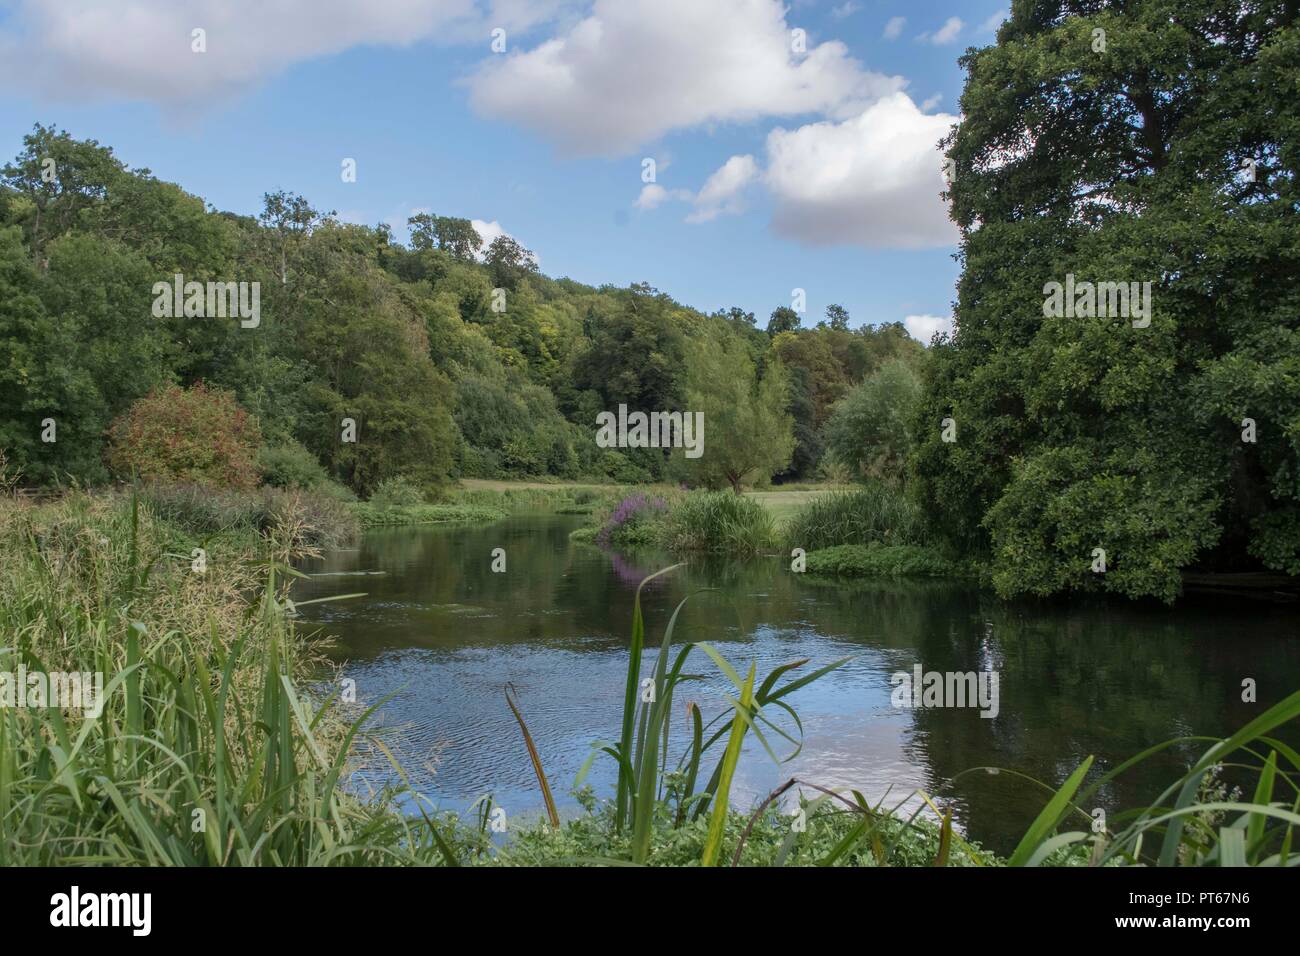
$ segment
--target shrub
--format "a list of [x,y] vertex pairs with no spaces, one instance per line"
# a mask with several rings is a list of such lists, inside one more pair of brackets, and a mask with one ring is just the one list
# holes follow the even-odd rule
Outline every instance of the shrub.
[[274,487],[314,489],[324,485],[329,479],[325,470],[311,452],[300,443],[291,440],[283,444],[264,446],[257,455],[258,467],[263,483]]
[[899,491],[879,483],[872,483],[859,490],[830,493],[816,498],[800,509],[790,518],[786,534],[789,545],[812,551],[842,545],[891,544],[926,544],[929,538],[923,514],[919,508]]
[[402,476],[381,480],[370,498],[371,505],[381,508],[404,507],[425,504],[425,494],[417,484]]
[[659,535],[659,542],[669,550],[676,552],[705,552],[739,554],[760,552],[774,547],[776,538],[773,518],[766,508],[749,498],[726,491],[697,492],[686,495],[670,510]]
[[608,477],[617,482],[627,484],[638,484],[650,482],[654,476],[647,470],[638,465],[622,453],[607,449],[600,458],[600,466]]
[[905,463],[912,446],[911,425],[921,395],[921,384],[917,375],[905,361],[898,359],[888,362],[849,392],[834,408],[825,430],[827,448],[833,458],[847,466],[856,477],[879,479],[901,484],[905,473]]
[[258,484],[257,453],[262,441],[257,421],[238,406],[232,393],[219,389],[210,389],[201,382],[188,389],[173,385],[156,389],[130,406],[109,428],[110,444],[107,457],[110,467],[122,477],[137,476],[143,480],[193,482],[234,489],[251,489]]

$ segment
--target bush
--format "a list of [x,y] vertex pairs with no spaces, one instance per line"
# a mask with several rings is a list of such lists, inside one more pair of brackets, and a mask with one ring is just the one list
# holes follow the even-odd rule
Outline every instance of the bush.
[[806,570],[810,573],[834,574],[848,576],[947,576],[955,573],[954,565],[930,549],[914,545],[886,545],[875,543],[868,545],[841,545],[808,553]]
[[292,488],[315,489],[325,484],[329,478],[324,468],[307,448],[296,441],[291,440],[284,444],[265,446],[258,453],[257,462],[263,484],[281,488]]
[[648,470],[638,465],[625,455],[619,452],[607,449],[602,455],[599,463],[605,474],[614,481],[625,484],[641,484],[651,482],[654,477]]
[[370,504],[380,508],[405,507],[425,504],[426,499],[423,491],[417,484],[402,476],[382,480],[370,498]]
[[855,477],[883,480],[901,485],[905,474],[906,459],[912,447],[911,424],[921,395],[921,384],[917,375],[905,361],[898,359],[887,363],[853,389],[836,405],[825,429],[826,445],[831,457],[849,468]]
[[899,491],[879,483],[872,483],[859,490],[831,493],[815,498],[791,517],[785,534],[789,545],[811,551],[842,545],[891,544],[926,544],[929,539],[923,512]]
[[120,477],[138,476],[141,480],[196,482],[225,488],[250,489],[258,484],[257,454],[262,441],[258,422],[237,405],[232,393],[219,389],[210,389],[201,382],[186,390],[175,385],[156,389],[130,406],[109,428],[108,464]]
[[773,548],[776,540],[774,523],[770,512],[752,499],[727,491],[712,492],[694,492],[683,497],[670,511],[660,531],[659,541],[668,550],[676,552],[703,552],[736,554],[755,553]]
[[201,538],[220,533],[250,536],[267,532],[281,524],[292,522],[299,527],[302,544],[323,547],[337,547],[354,539],[360,531],[360,523],[348,505],[333,495],[265,488],[250,492],[234,492],[192,483],[153,483],[140,488],[140,501],[155,516]]

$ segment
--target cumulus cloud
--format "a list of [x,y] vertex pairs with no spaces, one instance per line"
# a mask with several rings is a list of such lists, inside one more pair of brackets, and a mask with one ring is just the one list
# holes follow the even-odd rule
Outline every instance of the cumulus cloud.
[[[520,31],[555,15],[569,0],[497,0],[489,5],[468,0],[329,0],[137,0],[127,3],[106,3],[101,0],[14,0],[8,18],[0,17],[0,82],[63,96],[102,96],[154,102],[179,107],[242,91],[298,62],[329,55],[360,45],[402,46],[428,39],[484,42],[493,24]],[[206,53],[192,51],[192,30],[206,31]]]
[[690,190],[682,189],[669,190],[656,183],[645,184],[633,205],[637,208],[648,211],[656,208],[669,200],[686,201],[693,201],[694,195]]
[[864,70],[838,40],[808,46],[807,53],[795,53],[781,0],[595,0],[591,14],[569,29],[527,51],[487,58],[467,80],[471,103],[481,115],[514,123],[549,139],[570,155],[620,155],[672,131],[709,124],[813,113],[833,115],[902,88],[904,80]]
[[911,336],[921,342],[928,345],[934,334],[942,332],[952,333],[953,328],[953,320],[949,317],[941,317],[929,315],[907,315],[903,321],[904,327]]
[[958,17],[954,16],[947,19],[941,27],[932,33],[926,32],[918,35],[917,40],[924,42],[928,42],[934,45],[945,45],[955,41],[966,24]]
[[910,97],[900,92],[878,101],[848,120],[811,123],[794,130],[775,129],[768,135],[765,183],[775,202],[773,226],[779,234],[813,245],[851,244],[872,248],[920,248],[953,245],[959,236],[943,198],[942,155],[937,144],[958,118],[944,113],[928,115],[920,111]]
[[696,208],[687,218],[687,222],[703,222],[711,220],[722,214],[735,214],[744,209],[742,192],[758,177],[758,167],[752,155],[732,157],[708,178],[694,200]]
[[645,184],[633,204],[636,209],[650,211],[670,201],[691,204],[694,208],[686,218],[686,222],[697,223],[708,222],[722,215],[738,214],[745,209],[744,191],[760,177],[759,166],[752,155],[732,157],[708,178],[698,192],[682,188],[668,189],[657,183]]
[[883,32],[883,38],[891,41],[897,39],[901,34],[906,22],[906,18],[901,16],[893,16],[887,23]]

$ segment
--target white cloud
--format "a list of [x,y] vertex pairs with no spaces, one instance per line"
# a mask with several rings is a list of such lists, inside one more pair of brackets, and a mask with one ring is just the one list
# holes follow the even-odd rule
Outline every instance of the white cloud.
[[[420,40],[486,43],[492,25],[518,32],[552,17],[570,0],[498,0],[488,5],[469,0],[319,0],[136,0],[108,4],[102,0],[12,0],[9,17],[0,17],[0,85],[19,85],[54,96],[97,96],[155,102],[176,107],[199,103],[247,89],[297,62],[334,54],[359,45],[407,46]],[[206,31],[206,53],[191,51],[191,32],[198,27]]]
[[909,315],[904,318],[903,323],[908,333],[915,339],[928,345],[933,335],[939,332],[951,333],[953,329],[953,320],[949,317],[941,317],[929,315]]
[[954,42],[966,24],[958,17],[954,16],[947,19],[941,27],[933,33],[927,31],[917,36],[917,40],[935,45],[945,45]]
[[860,9],[859,5],[853,0],[846,0],[846,2],[832,8],[831,13],[832,17],[836,19],[843,19],[849,17]]
[[[477,255],[480,261],[484,258],[488,248],[494,239],[500,236],[505,236],[515,239],[527,248],[525,244],[516,237],[509,233],[495,220],[489,222],[478,219],[472,219],[471,224],[482,240],[482,245]],[[531,250],[540,265],[540,258],[535,251]]]
[[805,55],[791,52],[791,35],[781,0],[595,0],[591,14],[564,32],[527,51],[488,57],[467,81],[472,105],[483,116],[514,122],[547,138],[571,155],[620,155],[672,131],[713,123],[749,121],[765,117],[819,113],[835,115],[903,87],[904,80],[864,70],[840,41],[829,41],[810,47]]
[[997,31],[1002,23],[1009,15],[1009,11],[1005,9],[1001,9],[984,21],[978,28],[978,33],[993,33]]
[[742,194],[746,187],[758,177],[758,167],[752,154],[732,157],[709,177],[694,199],[696,208],[687,218],[687,222],[702,222],[709,221],[722,214],[734,214],[744,210]]
[[937,93],[924,100],[920,107],[921,111],[927,113],[936,107],[944,99],[942,94]]
[[897,39],[901,34],[906,22],[906,18],[901,16],[895,16],[888,21],[883,32],[883,38],[891,41]]
[[745,210],[744,191],[760,177],[760,170],[752,154],[732,157],[711,175],[697,193],[687,189],[667,189],[657,183],[645,184],[633,204],[635,208],[650,211],[669,201],[688,203],[695,207],[685,219],[692,224],[711,221],[721,215],[735,215]]
[[487,248],[496,237],[508,235],[497,220],[489,222],[477,219],[472,219],[471,224],[482,239],[483,249]]
[[693,201],[694,195],[690,190],[682,189],[667,190],[656,182],[644,185],[637,199],[633,204],[636,208],[649,211],[670,200],[685,201]]
[[959,238],[940,193],[945,189],[938,143],[958,118],[950,114],[923,114],[906,94],[899,92],[865,108],[858,116],[839,122],[818,122],[790,131],[779,128],[768,134],[765,182],[775,201],[773,228],[780,234],[811,245],[851,244],[872,248],[921,248],[953,245]]

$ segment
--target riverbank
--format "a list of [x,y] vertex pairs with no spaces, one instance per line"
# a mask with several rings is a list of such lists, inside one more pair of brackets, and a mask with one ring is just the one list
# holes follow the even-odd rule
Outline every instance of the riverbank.
[[[307,674],[318,674],[323,660],[295,622],[283,585],[291,561],[314,551],[302,541],[302,516],[288,509],[255,548],[244,535],[216,535],[163,518],[137,496],[73,494],[42,505],[0,498],[0,629],[19,639],[0,650],[4,672],[98,672],[106,679],[100,714],[80,713],[74,708],[4,707],[0,720],[0,865],[261,865],[526,864],[621,853],[628,834],[607,829],[608,813],[593,801],[591,813],[555,829],[525,827],[500,851],[488,839],[491,828],[445,815],[406,815],[398,806],[425,801],[398,786],[364,800],[346,787],[348,761],[367,737],[370,713],[333,695],[323,698],[305,692]],[[692,822],[682,827],[660,824],[673,848],[653,861],[668,866],[684,861],[707,830]],[[929,855],[935,832],[917,825],[898,835],[896,862]],[[842,814],[813,818],[818,847],[850,832],[855,822]],[[748,837],[754,859],[772,851],[771,821],[763,819]],[[726,813],[723,848],[730,851],[751,821],[741,812]],[[812,862],[802,850],[789,862]]]
[[[646,642],[647,624],[638,605],[632,617],[622,755],[635,774],[609,795],[583,794],[583,813],[547,824],[510,825],[490,802],[480,817],[438,814],[392,757],[393,786],[372,793],[348,786],[358,749],[388,753],[370,725],[384,699],[352,701],[343,683],[314,680],[324,662],[316,643],[299,624],[284,585],[293,561],[315,550],[303,540],[304,518],[290,502],[252,548],[244,535],[215,535],[162,516],[138,496],[70,494],[47,505],[0,499],[0,633],[6,634],[1,671],[102,673],[105,691],[96,713],[73,706],[0,708],[0,865],[514,865],[640,862],[655,866],[738,861],[743,865],[980,865],[1138,860],[1144,836],[1163,827],[1160,808],[1175,802],[1190,823],[1171,851],[1183,862],[1218,863],[1219,830],[1194,821],[1215,818],[1198,785],[1213,766],[1300,714],[1300,694],[1272,706],[1226,744],[1211,747],[1153,806],[1110,834],[1101,849],[1052,835],[1109,777],[1084,780],[1091,759],[1067,780],[1012,855],[1004,860],[966,843],[953,826],[930,813],[913,819],[840,790],[802,783],[802,818],[792,806],[727,804],[726,796],[745,736],[800,703],[799,690],[839,663],[803,675],[796,660],[743,679],[725,654],[698,641],[675,646],[668,621],[648,703],[635,691],[654,651]],[[648,748],[669,713],[686,651],[697,651],[692,670],[712,667],[734,685],[733,711],[695,716],[696,734],[676,770]],[[1286,812],[1263,808],[1244,861],[1277,863]],[[1270,803],[1274,777],[1266,771],[1248,809]],[[533,763],[540,794],[550,794],[543,757]],[[343,605],[358,595],[336,594],[311,600]],[[529,742],[526,707],[516,713],[519,733]],[[1268,758],[1280,769],[1295,759],[1285,751]],[[1153,836],[1145,855],[1160,852]]]

